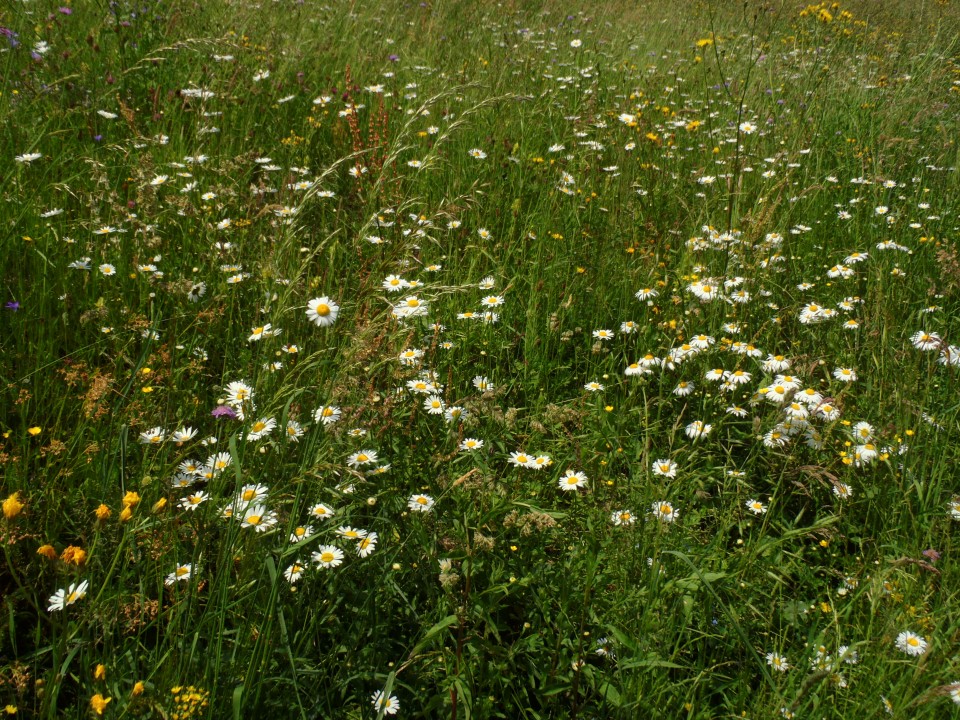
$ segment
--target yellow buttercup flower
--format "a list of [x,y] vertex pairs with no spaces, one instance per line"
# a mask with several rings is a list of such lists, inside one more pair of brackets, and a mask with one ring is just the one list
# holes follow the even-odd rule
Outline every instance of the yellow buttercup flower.
[[103,716],[107,706],[111,702],[112,698],[108,697],[105,698],[102,694],[98,693],[91,698],[90,703],[91,708],[97,716]]

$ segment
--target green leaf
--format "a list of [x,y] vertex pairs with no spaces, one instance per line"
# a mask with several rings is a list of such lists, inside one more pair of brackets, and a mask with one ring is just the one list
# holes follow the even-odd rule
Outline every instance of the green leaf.
[[244,685],[241,684],[234,688],[232,695],[232,702],[233,720],[241,720],[242,717]]
[[601,696],[605,700],[616,707],[622,707],[622,699],[620,691],[615,686],[608,682],[604,682],[599,686],[598,691]]
[[424,636],[410,652],[409,657],[414,657],[439,633],[458,622],[458,616],[454,614],[446,617],[431,627]]

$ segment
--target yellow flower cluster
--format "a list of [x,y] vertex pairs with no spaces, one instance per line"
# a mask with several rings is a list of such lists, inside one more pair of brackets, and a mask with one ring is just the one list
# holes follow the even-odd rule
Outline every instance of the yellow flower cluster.
[[174,720],[186,720],[199,714],[209,705],[209,691],[191,686],[184,687],[176,686],[171,689],[174,705],[174,709],[170,716]]
[[853,19],[853,15],[849,11],[841,9],[839,3],[819,2],[821,3],[808,5],[798,14],[800,18],[812,17],[823,23],[830,23],[835,20],[848,21]]

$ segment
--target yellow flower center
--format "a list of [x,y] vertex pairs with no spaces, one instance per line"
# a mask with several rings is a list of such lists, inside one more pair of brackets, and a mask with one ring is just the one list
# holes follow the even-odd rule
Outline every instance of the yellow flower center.
[[325,563],[329,563],[333,561],[335,557],[333,553],[328,551],[326,551],[321,554],[321,561]]
[[189,574],[190,570],[189,568],[185,567],[178,567],[175,573],[177,577],[181,577],[185,575]]
[[246,518],[247,523],[254,526],[259,525],[263,517],[259,515],[251,515]]
[[317,305],[315,311],[318,316],[325,316],[329,315],[331,311],[329,305],[322,303]]

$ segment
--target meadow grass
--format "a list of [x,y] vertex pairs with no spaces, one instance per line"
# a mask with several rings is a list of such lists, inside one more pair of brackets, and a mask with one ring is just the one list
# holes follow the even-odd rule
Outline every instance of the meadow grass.
[[958,569],[952,553],[960,521],[958,368],[957,121],[960,104],[960,15],[955,2],[715,3],[399,2],[202,2],[18,0],[0,11],[1,287],[0,434],[3,631],[0,635],[0,705],[17,717],[581,718],[945,718],[960,704]]

